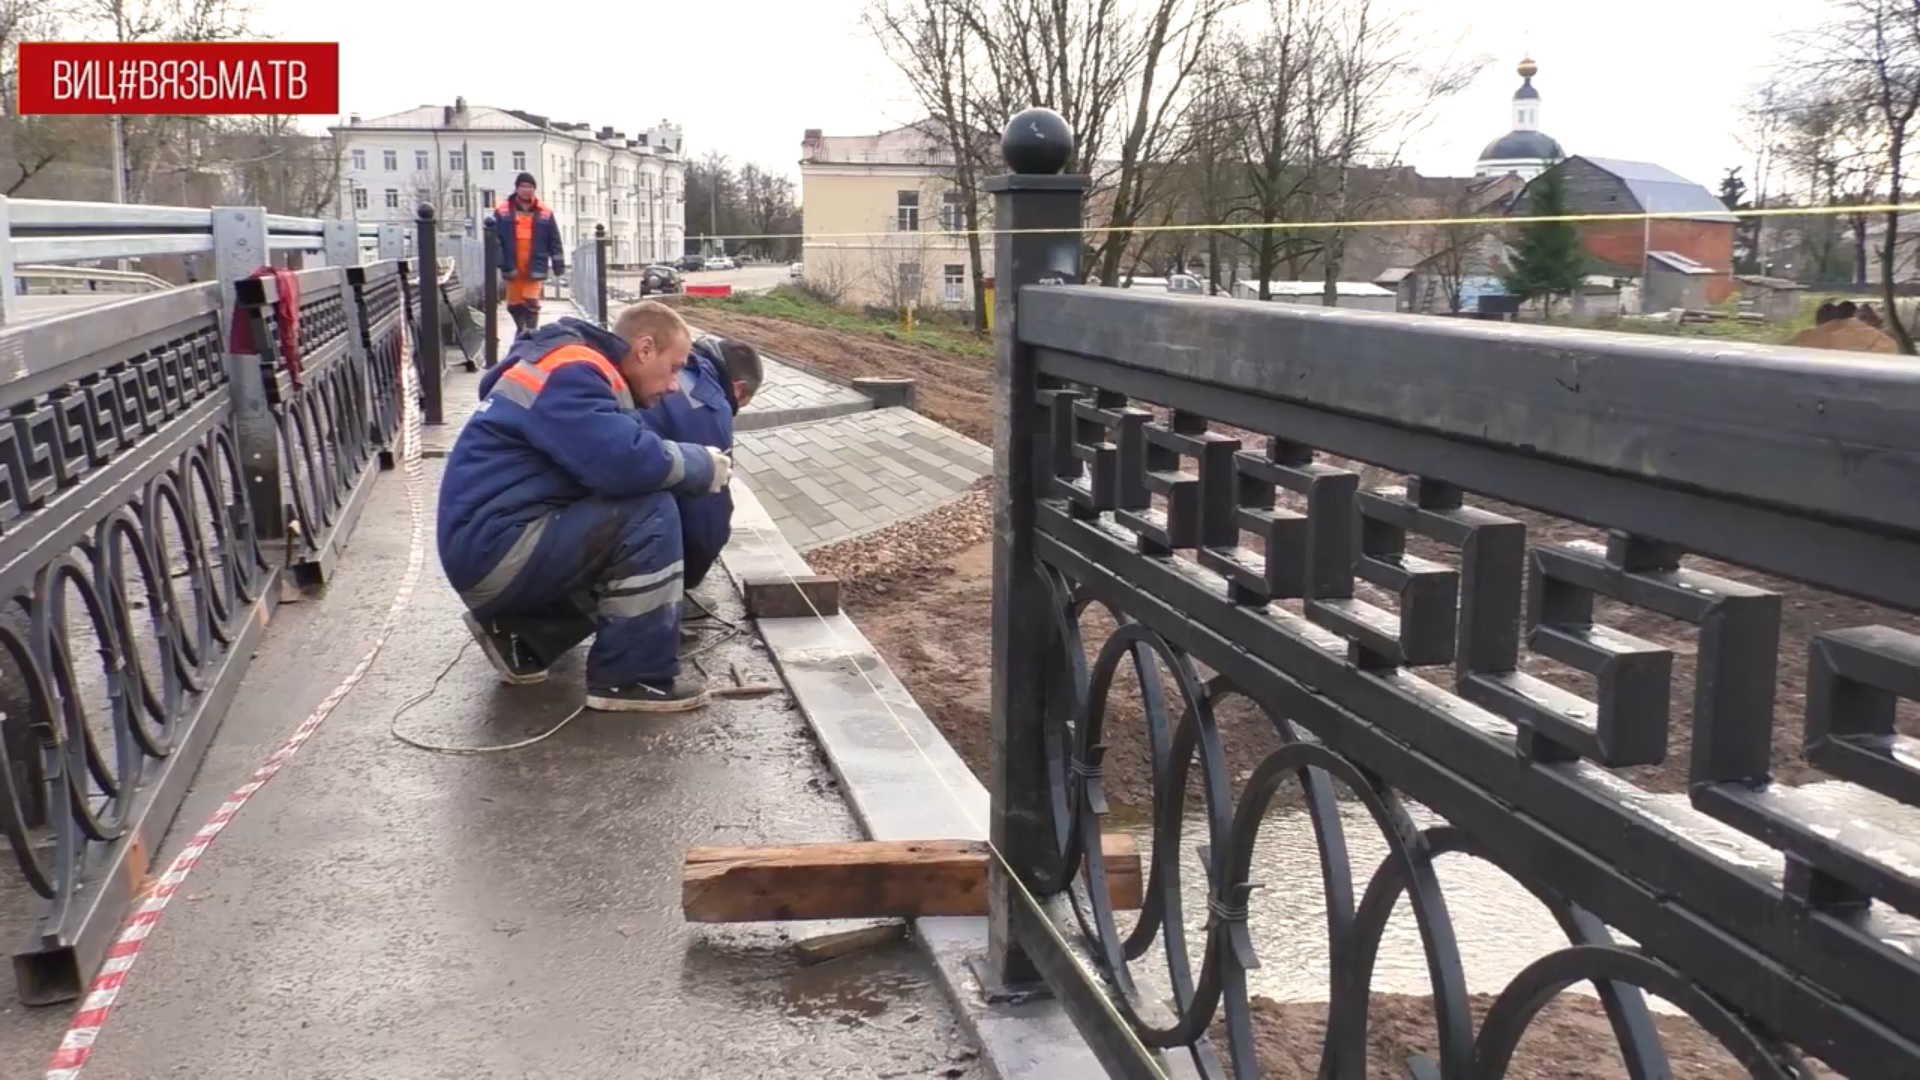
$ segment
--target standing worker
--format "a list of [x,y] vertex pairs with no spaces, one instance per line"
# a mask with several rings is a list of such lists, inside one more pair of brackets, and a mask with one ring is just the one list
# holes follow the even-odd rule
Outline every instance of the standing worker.
[[683,532],[676,493],[720,494],[731,479],[731,459],[716,449],[662,438],[640,420],[638,411],[675,392],[691,346],[690,331],[677,313],[656,301],[642,301],[620,312],[611,331],[568,317],[523,336],[479,384],[482,399],[449,453],[436,516],[438,548],[446,578],[467,604],[466,626],[508,684],[544,682],[549,666],[590,635],[594,640],[586,660],[587,708],[603,711],[672,712],[698,708],[708,700],[705,685],[679,674],[680,619],[684,590]]
[[505,301],[519,338],[538,327],[542,288],[550,272],[555,278],[565,274],[565,255],[558,226],[550,209],[537,199],[535,177],[523,171],[516,177],[514,194],[496,206],[490,242],[495,244]]

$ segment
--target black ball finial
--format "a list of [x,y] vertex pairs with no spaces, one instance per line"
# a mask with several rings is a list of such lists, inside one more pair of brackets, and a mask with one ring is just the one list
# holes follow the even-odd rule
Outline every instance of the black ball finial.
[[432,221],[435,217],[435,211],[433,206],[428,203],[422,203],[417,207],[416,216],[421,221]]
[[1058,174],[1066,168],[1074,152],[1074,137],[1069,125],[1059,113],[1044,107],[1034,107],[1022,111],[1011,119],[1004,130],[1002,140],[1003,159],[1009,168],[1016,174]]

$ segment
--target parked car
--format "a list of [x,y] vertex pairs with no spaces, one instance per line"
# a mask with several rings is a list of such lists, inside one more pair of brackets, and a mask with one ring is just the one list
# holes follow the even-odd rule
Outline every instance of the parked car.
[[722,254],[708,259],[706,263],[706,269],[716,271],[729,271],[737,269],[735,261],[729,256]]
[[678,272],[671,266],[657,264],[648,266],[641,272],[640,296],[676,293],[683,291],[683,284]]
[[677,268],[683,272],[697,272],[706,269],[706,261],[703,255],[689,254],[681,257],[676,264]]
[[800,262],[793,262],[789,268],[789,276],[791,281],[798,282],[802,280],[803,276],[803,264]]

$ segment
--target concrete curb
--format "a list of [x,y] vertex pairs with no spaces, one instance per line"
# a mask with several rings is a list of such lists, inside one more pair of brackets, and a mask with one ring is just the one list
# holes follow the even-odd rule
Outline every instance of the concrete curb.
[[[791,694],[817,738],[858,821],[873,840],[986,839],[989,803],[986,791],[847,614],[759,620],[758,628]],[[1011,1004],[987,1003],[973,965],[986,956],[986,918],[922,918],[913,924],[914,938],[928,956],[993,1074],[1003,1080],[1100,1080],[1108,1075],[1057,1001],[1046,999]],[[736,481],[731,539],[721,558],[733,580],[811,573],[808,564],[782,535],[749,487]]]
[[871,397],[858,401],[847,401],[802,408],[757,412],[750,409],[736,415],[734,426],[735,432],[756,431],[834,418],[875,409],[878,405]]

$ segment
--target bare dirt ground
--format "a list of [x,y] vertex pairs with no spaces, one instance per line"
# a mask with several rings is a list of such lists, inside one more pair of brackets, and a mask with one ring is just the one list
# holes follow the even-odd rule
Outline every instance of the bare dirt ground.
[[964,355],[868,335],[731,312],[717,305],[703,305],[690,314],[702,329],[750,342],[784,358],[792,358],[847,379],[859,377],[903,377],[916,379],[916,411],[979,442],[991,444],[992,364],[990,358]]
[[[991,752],[989,681],[991,590],[991,492],[979,490],[929,516],[815,552],[811,559],[818,570],[843,577],[847,608],[918,701],[976,773],[986,776]],[[739,319],[723,330],[839,375],[908,374],[920,379],[921,412],[982,440],[990,430],[990,363],[762,319]],[[1807,645],[1816,632],[1881,623],[1920,633],[1920,618],[1702,559],[1688,558],[1687,566],[1780,592],[1783,603],[1774,735],[1774,775],[1791,784],[1819,778],[1801,753]],[[1597,1002],[1563,998],[1536,1022],[1508,1074],[1520,1080],[1625,1076]],[[1684,791],[1694,688],[1694,628],[1606,600],[1595,606],[1597,621],[1674,650],[1671,738],[1665,764],[1622,771],[1643,787],[1658,791]],[[1151,801],[1150,753],[1135,681],[1125,670],[1116,684],[1103,735],[1107,794],[1121,811],[1141,812]],[[1270,1077],[1307,1076],[1316,1065],[1325,1008],[1258,1001],[1263,1073]],[[1370,1053],[1382,1075],[1398,1073],[1408,1053],[1432,1051],[1431,999],[1375,995]],[[1279,743],[1268,718],[1244,702],[1223,705],[1218,718],[1237,792],[1249,768]],[[1684,1019],[1658,1020],[1678,1075],[1720,1077],[1744,1074],[1705,1033]],[[1523,521],[1533,544],[1605,539],[1597,530],[1480,498],[1475,504]],[[1523,651],[1523,669],[1565,689],[1592,696],[1591,678]],[[1362,488],[1398,484],[1402,478],[1361,464],[1332,460],[1362,472]],[[1096,653],[1112,623],[1090,612],[1083,629],[1088,650]],[[1450,550],[1409,537],[1411,553],[1458,566]],[[1392,610],[1393,600],[1362,584],[1360,597]],[[1903,706],[1902,729],[1920,736],[1920,718]],[[1259,445],[1258,436],[1240,432],[1249,447]]]

